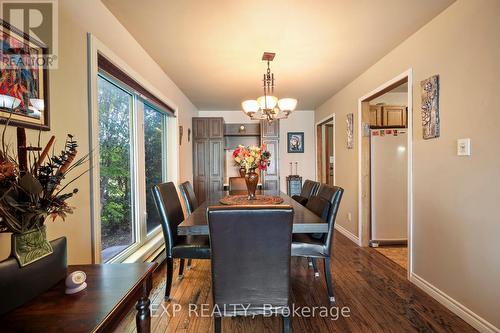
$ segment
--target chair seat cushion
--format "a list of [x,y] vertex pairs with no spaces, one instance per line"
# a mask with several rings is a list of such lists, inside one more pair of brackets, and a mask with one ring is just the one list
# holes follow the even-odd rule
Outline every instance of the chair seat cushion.
[[310,234],[293,234],[292,241],[292,246],[291,255],[294,256],[317,257],[329,257],[329,254],[323,240],[312,237]]
[[293,195],[292,198],[293,199],[299,203],[304,206],[307,204],[308,200],[308,198],[303,197],[299,195]]
[[172,249],[172,254],[174,258],[180,258],[203,259],[210,259],[210,244],[208,236],[177,236],[176,242]]

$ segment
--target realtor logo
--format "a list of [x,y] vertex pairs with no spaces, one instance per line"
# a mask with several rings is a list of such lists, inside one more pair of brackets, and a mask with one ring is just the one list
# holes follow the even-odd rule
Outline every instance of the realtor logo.
[[[12,31],[6,31],[5,27],[2,30],[2,39],[5,39],[7,34],[11,38],[20,38],[20,36],[16,36],[15,29],[20,34],[28,37],[28,41],[24,40],[25,43],[18,43],[18,47],[26,50],[27,44],[29,49],[33,47],[32,43],[37,46],[43,45],[46,49],[43,53],[37,54],[30,53],[29,61],[35,66],[53,69],[57,67],[58,39],[58,15],[57,11],[58,7],[58,0],[34,0],[30,1],[14,0],[0,0],[0,15],[2,20],[11,26]],[[16,52],[15,48],[16,43],[10,43],[9,53],[14,54],[26,54],[26,52]],[[2,61],[7,67],[16,66],[15,64],[9,64],[3,59]],[[24,66],[29,66],[29,63],[23,63]],[[2,50],[2,53],[6,54],[6,50]],[[22,58],[25,62],[26,57]]]

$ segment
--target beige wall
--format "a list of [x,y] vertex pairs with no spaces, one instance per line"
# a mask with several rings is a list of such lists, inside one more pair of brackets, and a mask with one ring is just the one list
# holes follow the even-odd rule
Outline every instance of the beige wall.
[[370,105],[374,105],[378,103],[383,103],[389,105],[405,105],[405,107],[408,103],[408,94],[405,92],[389,92],[385,94],[374,99],[369,102]]
[[[315,165],[314,126],[314,120],[315,118],[314,111],[301,111],[292,112],[288,119],[280,120],[280,161],[279,165],[280,169],[280,189],[286,193],[286,177],[290,172],[289,162],[298,162],[298,172],[304,179],[315,179]],[[224,117],[225,123],[246,123],[253,122],[242,111],[199,111],[200,117]],[[305,153],[287,153],[287,132],[304,132]],[[295,174],[295,164],[293,164],[293,171]]]
[[[500,255],[499,247],[500,225],[498,210],[498,190],[500,186],[500,132],[497,127],[500,122],[500,0],[459,0],[322,105],[316,111],[316,119],[320,119],[333,112],[337,114],[337,142],[345,142],[345,113],[357,113],[358,99],[409,68],[413,68],[414,148],[413,176],[414,186],[414,272],[418,275],[497,327],[500,327],[499,307],[500,303]],[[357,144],[354,150],[346,150],[345,145],[337,144],[337,183],[346,189],[338,222],[357,235]],[[420,81],[434,74],[440,74],[441,138],[423,141],[420,113]],[[472,157],[456,157],[456,139],[467,137],[472,138]],[[346,220],[347,211],[353,213],[352,223]]]
[[[75,135],[79,142],[81,154],[88,152],[89,143],[88,124],[87,79],[87,53],[86,33],[91,32],[118,56],[169,99],[179,111],[179,123],[184,126],[185,138],[187,134],[187,128],[191,126],[191,117],[198,113],[193,105],[99,0],[61,0],[59,4],[59,68],[50,72],[51,132],[43,135],[46,140],[52,133],[61,141],[68,132]],[[91,236],[89,175],[78,180],[75,185],[80,189],[79,194],[69,203],[76,207],[75,213],[65,221],[48,222],[49,240],[63,235],[68,238],[68,247],[69,263],[89,263],[91,259]],[[192,175],[191,147],[184,138],[180,151],[180,171],[179,180],[191,179]],[[10,235],[0,233],[0,259],[8,255],[10,243]],[[34,139],[35,131],[30,131],[29,135]]]
[[[304,182],[307,179],[316,180],[315,153],[314,118],[315,120],[314,111],[301,111],[299,112],[294,112],[288,119],[280,121],[280,187],[282,191],[286,193],[286,176],[290,174],[290,162],[292,162],[293,172],[291,173],[295,174],[295,162],[298,162],[298,173],[302,178]],[[287,132],[304,132],[304,153],[287,153]]]

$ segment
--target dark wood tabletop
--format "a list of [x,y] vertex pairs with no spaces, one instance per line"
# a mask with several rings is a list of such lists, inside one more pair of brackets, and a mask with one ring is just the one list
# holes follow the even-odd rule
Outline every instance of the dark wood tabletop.
[[129,264],[77,265],[68,267],[68,273],[79,270],[86,272],[88,286],[85,290],[73,295],[66,295],[64,281],[19,308],[0,317],[0,332],[110,332],[125,316],[135,306],[138,311],[136,319],[138,332],[150,332],[149,292],[152,286],[152,275],[157,263],[134,263]]
[[[293,233],[324,233],[328,232],[328,224],[319,217],[297,202],[283,192],[257,191],[256,194],[271,195],[277,195],[283,198],[284,202],[280,205],[287,205],[292,206],[294,210]],[[208,235],[209,233],[208,225],[206,215],[207,208],[213,206],[219,206],[223,205],[219,201],[223,196],[230,195],[243,194],[247,192],[243,191],[236,191],[230,192],[220,191],[211,194],[204,203],[200,204],[198,208],[178,226],[178,235]],[[250,205],[248,209],[252,209]]]

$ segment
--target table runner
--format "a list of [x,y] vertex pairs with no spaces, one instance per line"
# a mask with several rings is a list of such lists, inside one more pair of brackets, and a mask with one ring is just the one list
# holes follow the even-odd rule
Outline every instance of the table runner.
[[248,200],[248,195],[231,195],[223,197],[219,202],[224,205],[246,205],[250,206],[255,205],[275,205],[283,203],[284,199],[278,196],[264,195],[256,195],[256,200]]

